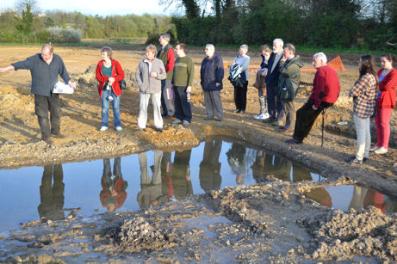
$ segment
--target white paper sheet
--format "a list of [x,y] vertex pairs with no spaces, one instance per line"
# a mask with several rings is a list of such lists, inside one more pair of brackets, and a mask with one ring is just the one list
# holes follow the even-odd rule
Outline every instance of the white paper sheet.
[[57,82],[55,85],[54,90],[53,88],[53,93],[60,94],[73,94],[75,89],[67,84],[61,82]]

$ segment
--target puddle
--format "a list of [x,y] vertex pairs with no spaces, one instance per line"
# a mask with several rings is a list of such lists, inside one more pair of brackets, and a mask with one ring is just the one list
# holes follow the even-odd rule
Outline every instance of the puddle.
[[397,212],[397,198],[386,195],[373,189],[364,187],[359,185],[341,185],[339,186],[331,186],[316,188],[305,194],[307,197],[312,199],[324,206],[331,208],[347,211],[352,208],[358,210],[372,206],[380,209],[384,214],[389,214]]
[[301,165],[292,162],[282,157],[249,147],[239,143],[216,139],[209,139],[193,149],[180,152],[172,152],[152,151],[116,158],[82,162],[50,165],[42,167],[27,167],[16,169],[0,169],[0,234],[16,228],[21,223],[39,219],[43,217],[53,220],[63,219],[73,210],[78,209],[79,216],[88,217],[95,213],[100,213],[108,211],[133,211],[145,208],[166,201],[183,199],[191,195],[196,195],[230,186],[234,186],[242,184],[248,185],[264,181],[266,175],[271,174],[280,179],[293,182],[302,181],[322,181],[322,177]]

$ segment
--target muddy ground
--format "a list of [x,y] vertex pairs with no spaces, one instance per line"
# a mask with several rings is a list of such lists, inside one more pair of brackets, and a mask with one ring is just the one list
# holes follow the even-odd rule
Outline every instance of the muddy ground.
[[352,184],[353,180],[342,178],[334,182],[290,184],[268,176],[264,183],[247,187],[228,188],[186,200],[170,202],[161,207],[133,213],[104,214],[85,219],[79,218],[72,211],[66,220],[56,222],[43,220],[24,224],[21,230],[13,232],[0,243],[0,263],[316,263],[320,262],[333,263],[337,262],[344,263],[394,263],[397,259],[397,221],[395,217],[385,215],[374,207],[360,211],[350,210],[349,212],[335,211],[321,206],[306,197],[306,192],[313,188],[322,188],[327,185]]
[[[104,215],[86,219],[76,219],[72,214],[69,220],[57,223],[48,222],[27,227],[10,239],[5,239],[8,249],[0,248],[0,259],[7,261],[35,261],[39,262],[76,260],[94,263],[110,260],[116,263],[146,262],[150,263],[201,262],[231,262],[258,263],[270,261],[274,263],[331,261],[336,259],[350,261],[367,260],[371,262],[395,261],[395,218],[382,215],[374,209],[358,212],[342,213],[319,207],[305,198],[300,186],[271,180],[266,184],[245,188],[228,189],[202,197],[193,197],[188,201],[170,203],[159,209],[132,214]],[[281,154],[317,170],[333,184],[344,177],[392,195],[397,193],[397,176],[392,166],[396,160],[395,140],[396,136],[394,119],[391,146],[388,154],[383,156],[372,155],[368,162],[359,167],[353,167],[343,161],[354,153],[354,131],[351,120],[351,102],[345,95],[357,76],[355,65],[345,65],[347,70],[340,73],[343,90],[339,103],[326,113],[325,145],[321,148],[321,133],[318,122],[303,145],[288,145],[283,142],[292,135],[280,133],[276,128],[252,119],[259,109],[255,88],[249,87],[247,110],[246,114],[234,114],[233,90],[227,79],[222,94],[226,118],[221,122],[204,120],[203,99],[198,80],[199,63],[203,57],[198,50],[192,52],[197,68],[192,98],[194,118],[190,129],[169,126],[171,119],[165,119],[166,127],[163,133],[159,133],[149,127],[146,131],[139,131],[136,126],[138,107],[138,92],[132,81],[128,81],[129,87],[122,97],[121,110],[124,130],[117,134],[112,128],[103,133],[98,131],[100,124],[100,104],[93,75],[93,67],[99,59],[99,50],[86,48],[57,48],[55,52],[62,56],[69,71],[75,80],[79,80],[79,88],[74,95],[63,96],[62,139],[55,139],[53,145],[49,146],[40,141],[39,130],[34,112],[33,99],[28,88],[30,84],[30,73],[22,71],[0,75],[0,168],[30,165],[40,165],[59,161],[63,162],[121,155],[157,148],[165,150],[187,148],[196,145],[207,136],[226,136]],[[0,66],[25,58],[38,51],[40,47],[0,47]],[[128,76],[132,76],[144,50],[139,48],[132,50],[116,50],[114,56],[122,62]],[[296,101],[297,108],[306,100],[311,88],[303,86]],[[314,76],[310,71],[303,73],[303,80],[309,83]],[[233,58],[229,50],[225,58],[225,64],[230,63]],[[363,219],[356,225],[350,225],[352,219]],[[347,121],[347,125],[338,125],[339,121]],[[259,64],[259,60],[255,57],[252,64]],[[254,72],[249,78],[253,82]],[[305,68],[310,68],[308,60]]]

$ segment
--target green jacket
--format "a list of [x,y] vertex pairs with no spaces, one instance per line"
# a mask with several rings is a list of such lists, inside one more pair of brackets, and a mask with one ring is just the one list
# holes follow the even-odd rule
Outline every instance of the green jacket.
[[280,73],[278,83],[278,88],[280,99],[286,101],[290,101],[294,99],[296,95],[299,85],[301,77],[300,70],[303,67],[303,63],[298,55],[290,60],[288,60],[280,66]]

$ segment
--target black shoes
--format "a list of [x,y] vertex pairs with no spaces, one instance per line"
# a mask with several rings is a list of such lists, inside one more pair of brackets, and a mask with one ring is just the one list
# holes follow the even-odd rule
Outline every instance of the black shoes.
[[357,159],[355,156],[351,156],[353,157],[350,157],[345,160],[346,162],[351,164],[352,165],[362,165],[363,163],[368,161],[368,158],[364,157],[362,160]]
[[284,141],[288,144],[301,144],[304,142],[302,140],[298,140],[294,138],[290,139],[289,139],[286,141]]
[[66,137],[62,134],[60,133],[51,133],[51,136],[58,139],[62,139]]

